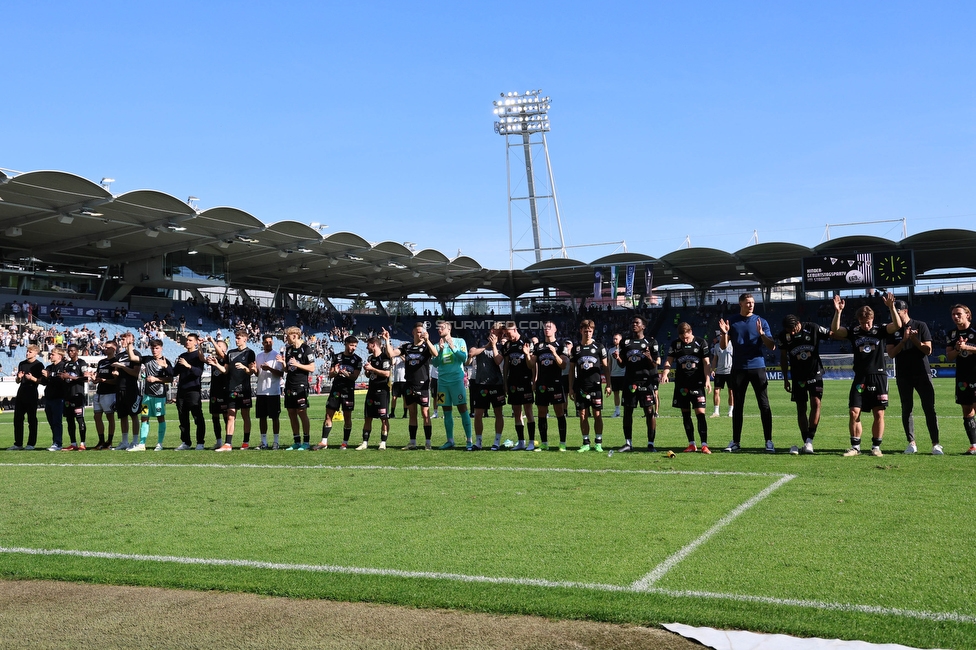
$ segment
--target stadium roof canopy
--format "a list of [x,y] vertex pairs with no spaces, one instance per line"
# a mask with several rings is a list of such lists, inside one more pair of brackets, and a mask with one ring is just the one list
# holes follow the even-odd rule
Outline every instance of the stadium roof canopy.
[[[306,224],[286,220],[269,225],[236,207],[221,207],[199,210],[169,194],[153,190],[137,190],[115,196],[99,184],[69,173],[52,170],[8,175],[0,172],[0,257],[6,266],[35,267],[39,265],[93,272],[109,267],[135,263],[162,266],[166,254],[194,251],[224,258],[230,286],[247,290],[279,290],[329,297],[367,296],[381,301],[425,294],[446,301],[481,289],[515,298],[541,287],[552,287],[574,296],[592,295],[595,269],[636,264],[642,276],[645,264],[653,264],[655,285],[686,284],[700,290],[743,279],[764,286],[801,275],[802,258],[829,253],[913,249],[917,274],[940,269],[975,268],[976,232],[965,230],[937,230],[920,233],[898,242],[876,237],[853,236],[827,241],[813,248],[787,243],[756,244],[732,253],[709,248],[683,248],[657,258],[638,253],[619,253],[588,262],[570,259],[549,259],[516,271],[487,269],[467,255],[451,258],[433,249],[414,251],[395,241],[372,243],[349,231],[325,235]],[[172,288],[187,288],[178,280],[170,280]],[[168,286],[153,277],[151,286]],[[207,276],[207,268],[194,269]]]

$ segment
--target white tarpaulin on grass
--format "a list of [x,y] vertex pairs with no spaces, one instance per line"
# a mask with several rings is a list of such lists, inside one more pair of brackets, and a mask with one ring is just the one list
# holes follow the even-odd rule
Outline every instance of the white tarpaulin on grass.
[[836,639],[804,638],[781,635],[758,634],[753,632],[721,630],[705,627],[694,627],[676,623],[662,625],[664,628],[716,650],[888,650],[917,650],[910,647],[898,644],[876,644],[860,641],[848,641]]

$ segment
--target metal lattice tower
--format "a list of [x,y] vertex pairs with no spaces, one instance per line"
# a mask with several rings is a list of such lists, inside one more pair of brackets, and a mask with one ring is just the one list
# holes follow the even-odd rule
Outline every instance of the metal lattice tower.
[[[531,90],[521,94],[516,92],[502,93],[500,99],[494,102],[494,113],[497,117],[494,127],[495,132],[506,138],[506,163],[508,179],[508,209],[510,244],[510,268],[514,268],[514,255],[518,252],[534,251],[536,263],[542,261],[542,251],[559,251],[560,257],[567,258],[551,165],[545,133],[551,130],[548,115],[550,97],[541,95],[542,90]],[[514,235],[513,208],[522,206],[527,201],[533,239],[534,248],[516,248],[517,241]],[[559,246],[543,246],[539,218],[549,212],[550,206]],[[513,180],[512,163],[513,150],[517,158],[520,154],[525,171],[524,182],[525,196],[513,195],[513,188],[521,188],[522,176],[518,172]],[[544,158],[549,188],[544,188],[546,179],[539,179],[534,171],[533,154],[541,148]]]

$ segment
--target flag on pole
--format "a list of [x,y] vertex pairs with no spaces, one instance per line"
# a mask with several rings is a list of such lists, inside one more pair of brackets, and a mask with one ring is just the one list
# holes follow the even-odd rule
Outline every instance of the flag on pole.
[[635,275],[636,269],[636,265],[631,264],[626,266],[626,277],[625,294],[627,298],[632,298],[634,294]]

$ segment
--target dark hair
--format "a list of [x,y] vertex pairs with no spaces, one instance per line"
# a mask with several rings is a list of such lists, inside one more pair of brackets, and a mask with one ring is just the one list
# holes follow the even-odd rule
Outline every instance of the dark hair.
[[344,344],[347,344],[358,343],[358,338],[353,335],[349,335],[343,340]]
[[799,323],[799,319],[793,314],[787,314],[782,321],[782,325],[785,330],[792,332],[795,328],[798,323]]

